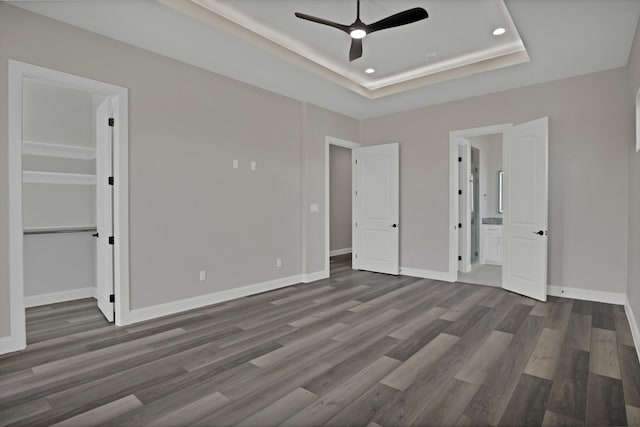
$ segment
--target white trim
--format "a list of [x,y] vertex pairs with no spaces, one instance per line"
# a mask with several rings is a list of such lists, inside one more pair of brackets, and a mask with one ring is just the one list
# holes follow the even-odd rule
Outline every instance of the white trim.
[[142,308],[131,310],[129,314],[129,324],[140,322],[178,313],[185,311],[204,307],[210,305],[256,294],[289,286],[300,283],[301,279],[301,275],[295,275],[260,283],[198,296]]
[[400,274],[406,276],[431,279],[436,280],[450,282],[456,282],[455,278],[452,276],[450,272],[442,271],[437,271],[421,269],[405,267],[400,266]]
[[8,88],[8,107],[9,219],[9,267],[11,336],[8,347],[0,348],[0,352],[24,349],[26,344],[23,263],[22,190],[22,143],[23,83],[24,79],[32,79],[108,97],[112,100],[115,121],[114,132],[114,174],[115,178],[114,193],[114,234],[116,238],[114,248],[114,279],[116,302],[116,325],[123,325],[128,322],[129,310],[129,266],[128,197],[128,89],[121,87],[9,59]]
[[50,184],[79,185],[96,185],[96,175],[73,173],[45,172],[37,171],[22,171],[23,179],[23,183]]
[[31,141],[22,141],[22,154],[26,155],[63,158],[73,159],[88,160],[96,159],[96,152],[95,148],[56,144]]
[[0,354],[5,354],[22,350],[25,348],[16,336],[8,336],[6,337],[0,338]]
[[303,283],[307,283],[314,282],[320,280],[325,279],[330,277],[330,271],[328,270],[324,270],[326,271],[321,271],[313,273],[308,274],[304,274],[301,276],[301,280]]
[[22,198],[22,154],[21,150],[22,132],[23,92],[23,80],[25,73],[21,63],[9,60],[8,93],[8,154],[9,174],[8,178],[9,190],[9,280],[11,335],[8,344],[0,349],[4,352],[26,349],[26,316],[24,302],[23,253]]
[[626,297],[624,293],[619,293],[600,291],[569,287],[561,286],[555,286],[549,285],[547,288],[548,295],[559,297],[582,300],[598,302],[621,305],[625,304]]
[[482,135],[495,134],[500,134],[513,125],[510,123],[474,128],[452,131],[449,134],[449,277],[453,279],[452,281],[457,281],[458,271],[458,232],[457,228],[459,208],[458,203],[457,190],[459,187],[457,170],[458,144],[457,139],[460,137],[465,138]]
[[344,249],[340,249],[332,250],[330,252],[330,257],[341,255],[348,254],[352,253],[352,248],[342,248]]
[[24,300],[27,308],[70,301],[87,298],[97,298],[97,291],[95,287],[84,287],[86,288],[81,288],[64,291],[50,293],[31,296],[26,296]]
[[[325,136],[325,187],[324,191],[325,207],[325,216],[324,220],[325,236],[325,245],[324,249],[325,255],[325,270],[327,273],[331,270],[329,266],[330,260],[330,179],[330,145],[338,146],[352,150],[361,146],[360,144],[342,139],[329,136]],[[355,183],[352,172],[352,190]]]
[[628,320],[634,343],[636,350],[636,354],[640,355],[640,331],[637,319],[632,309],[631,304],[628,298],[628,295],[625,295],[625,301],[624,305],[626,316]]

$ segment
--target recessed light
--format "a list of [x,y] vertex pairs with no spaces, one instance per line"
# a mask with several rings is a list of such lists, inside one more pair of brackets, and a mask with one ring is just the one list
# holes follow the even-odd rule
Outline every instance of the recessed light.
[[371,74],[375,73],[375,69],[373,68],[368,68],[364,71],[366,72],[364,73]]
[[495,28],[492,33],[493,35],[498,36],[502,35],[506,33],[506,29],[502,27],[497,27],[499,28]]
[[435,58],[438,55],[437,52],[432,51],[425,53],[425,56],[427,60],[431,60]]

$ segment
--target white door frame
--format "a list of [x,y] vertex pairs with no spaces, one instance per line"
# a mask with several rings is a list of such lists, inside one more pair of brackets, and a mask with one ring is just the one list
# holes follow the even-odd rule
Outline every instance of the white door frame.
[[24,284],[22,201],[22,171],[23,83],[24,79],[32,79],[109,97],[112,101],[115,122],[114,133],[114,234],[115,238],[114,253],[114,287],[116,314],[115,323],[120,326],[129,323],[129,243],[128,220],[128,90],[125,88],[9,59],[8,102],[8,158],[9,208],[9,279],[11,335],[0,343],[0,354],[26,348]]
[[[361,146],[360,144],[345,140],[329,136],[325,136],[325,271],[326,277],[329,277],[330,271],[330,146],[332,145],[346,148],[352,150]],[[352,167],[352,178],[351,189],[355,184],[355,180],[353,176],[353,164]],[[353,225],[353,218],[350,219]],[[353,238],[353,230],[352,232],[352,240]],[[353,197],[353,190],[352,192],[352,199]]]
[[503,134],[506,129],[512,127],[512,123],[506,123],[497,125],[474,128],[452,131],[449,134],[449,276],[452,281],[457,281],[458,277],[459,234],[458,227],[460,206],[458,200],[459,178],[458,170],[459,166],[458,157],[458,148],[460,144],[459,139],[492,134]]

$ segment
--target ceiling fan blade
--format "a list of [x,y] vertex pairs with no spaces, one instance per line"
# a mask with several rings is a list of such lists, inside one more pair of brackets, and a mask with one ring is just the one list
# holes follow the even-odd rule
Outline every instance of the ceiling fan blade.
[[400,26],[416,22],[428,18],[428,14],[426,10],[418,7],[395,14],[371,24],[367,25],[367,33],[371,33],[377,31]]
[[352,39],[351,46],[349,54],[349,61],[351,62],[361,57],[362,55],[362,39]]
[[295,16],[302,19],[321,24],[336,28],[345,32],[348,33],[350,32],[350,26],[341,24],[331,21],[313,16],[297,12],[295,12]]

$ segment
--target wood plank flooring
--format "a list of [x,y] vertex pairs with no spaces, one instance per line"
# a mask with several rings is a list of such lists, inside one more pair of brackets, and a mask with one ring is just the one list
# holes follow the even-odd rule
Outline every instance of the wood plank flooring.
[[331,279],[281,289],[123,328],[106,323],[91,299],[34,308],[27,310],[28,347],[26,351],[0,356],[0,426],[88,426],[92,425],[161,426],[195,425],[200,426],[347,426],[427,426],[636,425],[640,420],[640,367],[623,306],[554,298],[543,304],[496,288],[352,271],[349,256],[333,258]]

